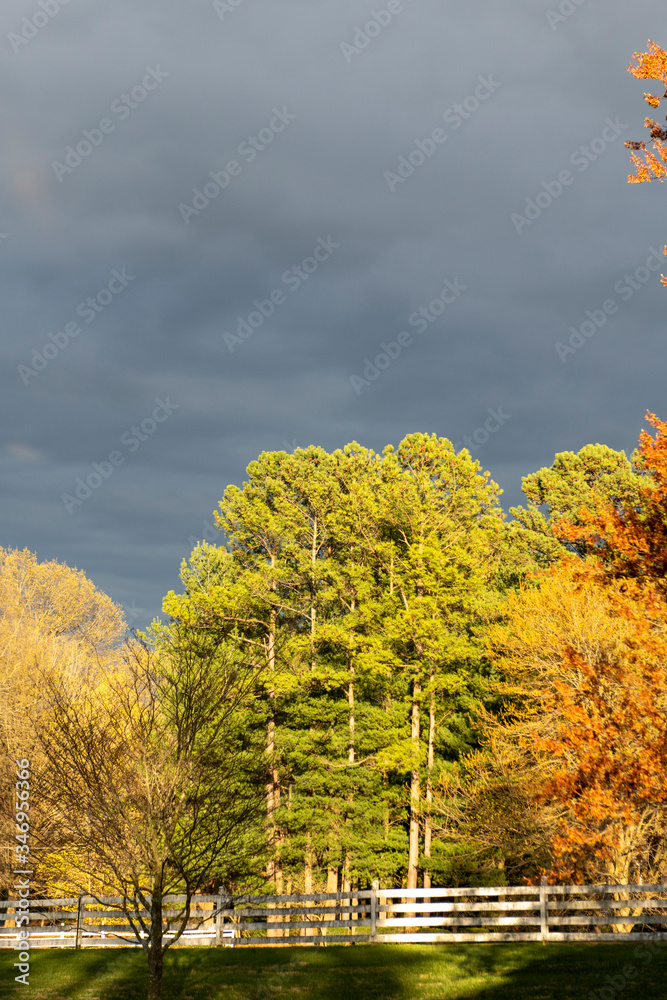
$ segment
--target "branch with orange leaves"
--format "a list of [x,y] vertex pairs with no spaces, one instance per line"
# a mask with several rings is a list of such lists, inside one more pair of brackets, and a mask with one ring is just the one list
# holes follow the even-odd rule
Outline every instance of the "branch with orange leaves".
[[[667,176],[667,147],[664,143],[667,138],[667,130],[652,119],[647,117],[644,123],[650,132],[654,152],[647,150],[645,142],[626,141],[625,146],[632,151],[631,157],[636,173],[628,175],[628,183],[650,183],[654,178],[662,182]],[[633,59],[637,62],[631,62],[628,67],[628,72],[639,79],[656,79],[665,84],[665,93],[661,96],[645,93],[644,100],[654,109],[659,107],[661,99],[667,99],[667,52],[649,39],[647,52],[634,52]],[[661,283],[667,286],[667,277],[661,274]],[[641,151],[645,159],[637,155]],[[667,245],[663,252],[667,255]]]
[[622,885],[629,881],[631,863],[640,859],[652,882],[663,880],[667,858],[666,826],[667,788],[664,777],[667,766],[667,667],[665,633],[646,620],[640,602],[626,601],[619,594],[614,600],[617,613],[627,619],[630,629],[625,656],[587,660],[571,652],[565,658],[571,670],[557,683],[553,698],[559,725],[554,736],[536,739],[536,749],[551,756],[558,768],[541,791],[538,800],[567,807],[567,815],[560,819],[558,832],[552,841],[553,861],[552,877],[568,880],[584,877],[597,867],[597,876]]
[[586,543],[597,556],[597,567],[587,567],[581,572],[597,574],[602,578],[622,580],[627,592],[637,589],[647,596],[650,588],[667,607],[667,423],[648,411],[645,417],[648,424],[656,430],[655,438],[644,429],[640,435],[637,465],[643,476],[637,504],[623,509],[600,500],[594,508],[578,511],[578,525],[564,520],[554,523],[553,530],[559,539]]

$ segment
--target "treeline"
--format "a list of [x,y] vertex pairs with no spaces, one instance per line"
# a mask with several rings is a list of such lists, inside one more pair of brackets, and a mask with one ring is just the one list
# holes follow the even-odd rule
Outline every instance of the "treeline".
[[[613,555],[622,530],[639,531],[663,471],[655,456],[664,454],[664,426],[653,420],[659,431],[654,447],[645,437],[632,465],[622,453],[597,445],[557,456],[553,466],[527,477],[522,484],[530,502],[507,521],[498,500],[500,489],[465,450],[457,455],[448,439],[414,433],[379,455],[354,443],[331,454],[318,447],[262,454],[249,468],[245,485],[226,489],[216,516],[225,544],[197,546],[182,573],[184,594],[169,594],[163,605],[174,629],[228,643],[260,668],[254,692],[253,723],[263,728],[268,763],[266,780],[267,876],[277,892],[348,889],[379,877],[383,885],[491,884],[537,877],[542,870],[572,874],[627,874],[630,862],[655,869],[661,819],[633,812],[636,836],[629,836],[630,816],[620,785],[613,795],[596,772],[599,815],[576,813],[583,795],[572,770],[581,752],[571,725],[585,698],[597,707],[588,740],[603,758],[610,732],[627,742],[638,733],[628,706],[621,737],[618,720],[604,717],[587,670],[597,671],[601,685],[612,684],[611,705],[632,672],[635,619],[616,605],[616,579],[627,572],[625,557]],[[661,693],[644,670],[642,696],[660,704]],[[582,838],[587,842],[574,860],[567,848]],[[165,629],[155,627],[150,637],[158,646]],[[662,526],[666,509],[658,504],[655,516]],[[633,571],[642,582],[647,572],[642,564]]]
[[169,595],[163,607],[177,626],[221,636],[263,665],[255,696],[255,714],[265,727],[269,767],[266,804],[271,851],[270,874],[277,890],[348,887],[375,877],[416,887],[419,872],[432,873],[432,834],[429,817],[422,814],[442,770],[472,748],[476,739],[470,717],[472,706],[483,694],[490,667],[483,650],[484,620],[500,602],[502,553],[512,545],[497,498],[499,490],[465,451],[456,456],[448,440],[414,434],[380,456],[354,443],[331,455],[316,446],[287,453],[264,453],[249,467],[247,484],[226,489],[217,517],[228,545],[197,547],[183,573],[185,595]]

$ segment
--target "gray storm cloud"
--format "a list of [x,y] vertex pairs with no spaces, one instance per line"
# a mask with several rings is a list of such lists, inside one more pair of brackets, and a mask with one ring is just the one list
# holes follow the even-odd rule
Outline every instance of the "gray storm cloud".
[[[416,430],[474,442],[479,459],[503,488],[505,505],[520,501],[521,476],[551,462],[555,452],[598,441],[631,451],[647,408],[664,415],[664,294],[656,261],[667,236],[660,186],[629,187],[626,139],[643,137],[643,86],[625,71],[633,52],[659,36],[664,12],[656,0],[633,10],[621,0],[490,4],[386,0],[368,6],[347,0],[218,0],[214,2],[39,0],[5,4],[0,15],[3,150],[0,246],[3,311],[3,542],[79,566],[126,608],[132,624],[143,625],[156,614],[194,540],[212,535],[211,514],[227,484],[242,481],[246,465],[261,451],[317,444],[332,450],[353,439],[377,449]],[[152,414],[167,397],[179,408],[161,424]]]

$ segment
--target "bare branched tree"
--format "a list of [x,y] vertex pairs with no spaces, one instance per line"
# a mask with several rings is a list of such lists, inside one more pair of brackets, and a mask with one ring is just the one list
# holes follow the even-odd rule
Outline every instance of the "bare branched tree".
[[[40,800],[40,814],[50,818],[30,833],[34,846],[43,848],[41,865],[46,865],[55,843],[68,852],[68,879],[82,891],[103,903],[109,894],[121,897],[119,908],[146,954],[149,973],[148,1000],[160,998],[164,953],[181,937],[189,921],[193,893],[212,883],[227,886],[263,867],[264,861],[254,842],[262,839],[262,796],[266,765],[252,722],[252,691],[258,667],[228,646],[176,628],[157,653],[140,641],[129,644],[123,670],[102,672],[95,684],[75,691],[55,675],[44,676],[46,702],[50,706],[38,726],[37,739],[45,765],[34,775],[33,796]],[[173,894],[185,898],[174,910]]]

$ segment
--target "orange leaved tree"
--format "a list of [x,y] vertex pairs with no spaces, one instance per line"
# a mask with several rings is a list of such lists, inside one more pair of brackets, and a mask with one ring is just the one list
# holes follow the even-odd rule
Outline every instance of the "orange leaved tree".
[[667,877],[667,424],[649,413],[647,419],[657,432],[655,438],[643,431],[640,440],[640,466],[645,474],[636,505],[622,509],[599,503],[595,509],[583,513],[580,526],[564,523],[556,529],[565,539],[583,541],[596,548],[597,557],[582,564],[578,572],[579,581],[596,585],[606,592],[614,615],[623,623],[623,642],[603,656],[584,655],[570,648],[565,654],[563,676],[555,681],[552,697],[558,725],[551,735],[537,738],[537,748],[554,756],[555,771],[540,792],[541,799],[567,807],[552,843],[554,878],[577,879],[594,876],[625,884],[637,870],[654,882]]
[[[627,624],[614,614],[610,593],[594,579],[581,578],[582,559],[571,556],[529,579],[516,594],[508,595],[502,620],[489,626],[489,653],[497,675],[493,690],[503,706],[500,712],[479,709],[477,723],[483,735],[480,748],[465,760],[457,773],[442,777],[435,804],[437,836],[451,845],[450,854],[460,855],[462,844],[467,856],[488,872],[489,884],[499,884],[493,866],[500,868],[511,885],[534,880],[553,865],[554,843],[563,825],[569,828],[574,820],[569,794],[545,793],[557,772],[577,760],[573,747],[562,743],[563,735],[570,730],[562,691],[580,691],[583,676],[577,662],[603,662],[619,657],[628,631]],[[607,877],[585,853],[584,881]]]

